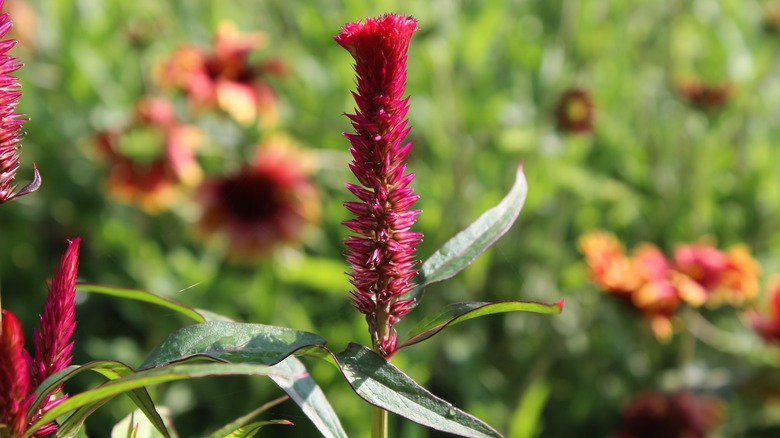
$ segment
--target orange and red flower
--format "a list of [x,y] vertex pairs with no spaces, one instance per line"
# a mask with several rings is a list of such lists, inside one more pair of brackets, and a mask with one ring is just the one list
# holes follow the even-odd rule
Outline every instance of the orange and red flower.
[[305,156],[294,148],[286,138],[274,137],[259,146],[252,163],[234,173],[205,181],[196,192],[202,206],[202,214],[199,225],[208,236],[219,231],[227,236],[229,255],[237,259],[254,258],[266,255],[279,244],[297,242],[302,239],[306,226],[318,220],[320,213],[318,194],[310,179]]
[[614,294],[647,317],[656,336],[660,339],[668,339],[672,333],[672,319],[679,305],[686,304],[696,307],[706,304],[710,307],[716,307],[724,302],[736,306],[753,297],[756,293],[760,268],[744,246],[735,246],[725,253],[709,245],[702,243],[677,245],[673,259],[669,260],[657,246],[645,243],[637,246],[628,257],[622,245],[613,235],[598,230],[580,237],[579,245],[588,265],[592,280],[604,291]]
[[208,108],[220,109],[242,124],[250,124],[259,120],[265,126],[273,126],[278,118],[275,93],[264,79],[268,74],[280,74],[285,70],[280,61],[272,58],[261,62],[251,62],[250,56],[265,45],[265,36],[261,33],[240,33],[234,24],[225,22],[218,27],[211,53],[193,45],[186,45],[175,51],[159,70],[159,81],[165,86],[173,87],[183,91],[195,109]]
[[106,183],[108,192],[121,201],[134,204],[149,212],[158,212],[171,204],[183,187],[198,185],[202,177],[202,171],[195,157],[194,150],[200,139],[200,133],[197,128],[181,123],[176,116],[173,105],[169,101],[159,98],[142,98],[136,105],[134,119],[127,128],[119,130],[110,130],[99,133],[97,137],[98,147],[109,163],[110,168]]

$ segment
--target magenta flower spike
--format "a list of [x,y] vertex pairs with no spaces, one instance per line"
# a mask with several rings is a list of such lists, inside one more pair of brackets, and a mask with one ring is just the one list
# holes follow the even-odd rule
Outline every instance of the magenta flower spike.
[[28,397],[30,384],[28,365],[24,348],[24,336],[20,323],[13,313],[7,310],[2,310],[2,326],[0,334],[0,428],[7,427],[12,436],[20,436],[27,427],[27,405],[33,400]]
[[[21,115],[16,113],[15,109],[21,94],[20,86],[17,78],[9,74],[19,69],[21,65],[16,58],[10,56],[6,53],[16,44],[16,40],[5,40],[1,39],[11,27],[12,23],[8,15],[3,13],[0,17],[0,205],[14,198],[33,192],[39,188],[41,181],[37,168],[33,165],[34,173],[33,180],[20,190],[16,192],[16,187],[13,183],[17,171],[19,167],[19,152],[21,136],[20,130],[25,120]],[[0,0],[0,9],[4,1]]]
[[349,166],[361,185],[345,185],[360,201],[343,204],[356,217],[343,223],[358,235],[346,238],[346,258],[352,269],[351,276],[353,303],[366,316],[374,350],[388,360],[397,348],[397,336],[392,326],[411,310],[412,301],[398,298],[413,288],[412,280],[417,272],[416,247],[422,240],[422,233],[409,231],[421,211],[409,209],[419,197],[409,186],[415,174],[406,174],[405,158],[412,143],[401,144],[410,130],[407,126],[408,97],[404,99],[407,52],[411,36],[418,26],[415,18],[389,14],[345,25],[334,40],[353,55],[357,77],[357,92],[352,94],[357,105],[356,114],[347,114],[356,132],[343,134],[350,140],[353,159]]
[[78,265],[78,252],[80,237],[68,241],[68,246],[61,258],[60,263],[52,282],[43,312],[40,317],[40,329],[34,330],[35,357],[34,359],[33,384],[37,386],[50,376],[68,366],[72,358],[71,351],[74,343],[70,340],[75,327],[75,288]]

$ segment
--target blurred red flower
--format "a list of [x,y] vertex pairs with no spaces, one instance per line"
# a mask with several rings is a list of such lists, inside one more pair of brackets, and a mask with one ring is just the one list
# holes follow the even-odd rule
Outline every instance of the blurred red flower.
[[147,97],[139,100],[136,105],[134,118],[128,127],[120,130],[106,130],[97,135],[98,148],[107,159],[110,167],[106,185],[109,194],[122,201],[140,206],[143,210],[153,213],[168,207],[176,198],[182,187],[198,185],[202,177],[202,172],[194,154],[194,150],[200,140],[200,131],[193,126],[184,124],[178,120],[172,104],[165,99]]
[[282,137],[275,137],[264,142],[259,146],[251,164],[231,174],[205,181],[196,192],[202,207],[202,214],[199,224],[200,229],[209,235],[219,231],[227,235],[229,255],[237,259],[264,256],[279,244],[301,241],[306,226],[318,220],[320,215],[320,206],[317,192],[310,179],[306,155],[292,146],[290,141]]
[[716,108],[724,106],[730,98],[733,92],[733,86],[731,83],[713,84],[709,84],[697,79],[688,79],[684,80],[679,80],[676,84],[677,91],[683,99],[693,106],[701,108]]
[[163,63],[157,74],[159,82],[164,86],[173,87],[183,91],[195,109],[214,108],[224,111],[239,123],[246,125],[259,120],[264,126],[274,126],[278,118],[275,93],[263,79],[270,74],[280,74],[284,72],[284,67],[278,59],[269,58],[261,62],[253,62],[249,57],[256,51],[265,46],[265,35],[259,32],[249,33],[240,33],[232,22],[223,22],[217,29],[211,52],[193,45],[186,45],[179,48]]
[[595,115],[593,100],[589,92],[583,89],[577,88],[572,88],[567,90],[562,94],[557,103],[554,111],[558,128],[564,132],[573,133],[586,133],[592,131]]
[[767,342],[776,342],[780,341],[780,281],[776,281],[773,287],[770,288],[768,307],[768,312],[763,314],[755,309],[751,309],[747,312],[750,323],[755,331]]
[[635,395],[623,410],[621,426],[615,438],[704,438],[722,422],[725,409],[724,405],[718,398],[706,396],[696,396],[686,392],[680,392],[669,394],[657,392],[646,392]]

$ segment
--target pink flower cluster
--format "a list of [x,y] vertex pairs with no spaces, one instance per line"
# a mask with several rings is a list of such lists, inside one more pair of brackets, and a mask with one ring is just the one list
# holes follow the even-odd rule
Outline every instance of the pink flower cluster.
[[[22,327],[15,315],[10,310],[2,309],[2,332],[0,332],[0,429],[5,425],[13,436],[20,436],[49,409],[66,399],[67,395],[56,395],[61,388],[54,388],[41,405],[36,407],[33,413],[29,411],[36,396],[35,391],[45,379],[68,366],[71,362],[73,343],[71,339],[75,326],[75,288],[78,265],[78,250],[80,238],[71,239],[56,271],[40,321],[40,328],[34,331],[35,355],[31,355],[25,349]],[[36,436],[44,436],[57,430],[57,423],[51,422],[34,431]]]
[[402,143],[410,129],[407,125],[408,98],[403,97],[405,89],[407,51],[412,34],[417,30],[416,19],[389,14],[345,25],[335,40],[354,57],[357,77],[357,92],[353,94],[357,106],[356,113],[348,115],[356,132],[345,134],[352,146],[350,150],[353,157],[350,167],[361,185],[347,184],[347,188],[358,198],[359,202],[346,202],[345,206],[356,217],[343,223],[357,235],[346,238],[346,257],[352,269],[353,301],[358,310],[366,315],[374,349],[385,358],[391,357],[397,348],[397,337],[393,325],[411,310],[411,301],[398,298],[413,288],[412,280],[416,273],[415,247],[422,241],[422,234],[410,230],[420,212],[409,208],[419,199],[409,186],[415,175],[407,172],[404,160],[411,147],[411,143]]
[[592,279],[602,290],[622,298],[625,302],[645,315],[650,321],[652,329],[659,338],[665,339],[672,335],[672,317],[681,304],[716,307],[725,303],[737,306],[757,295],[760,267],[745,246],[734,246],[725,252],[705,243],[682,244],[675,246],[671,260],[667,258],[659,248],[649,243],[639,244],[628,256],[623,246],[614,235],[601,231],[596,231],[582,236],[579,240],[579,247],[585,257]]

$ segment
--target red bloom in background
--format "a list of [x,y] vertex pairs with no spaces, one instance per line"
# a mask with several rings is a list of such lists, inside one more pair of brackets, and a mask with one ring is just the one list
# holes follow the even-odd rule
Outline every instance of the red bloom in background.
[[233,119],[242,124],[249,124],[259,120],[266,126],[273,126],[278,118],[275,93],[264,80],[267,75],[283,73],[284,68],[278,59],[268,59],[262,62],[252,62],[249,57],[256,51],[265,46],[265,36],[261,33],[239,33],[234,24],[225,22],[219,26],[214,39],[212,52],[208,52],[194,45],[183,46],[173,53],[160,69],[159,80],[164,85],[174,87],[183,91],[195,108],[217,108],[229,114]]
[[291,146],[290,141],[281,137],[275,137],[260,145],[251,164],[232,174],[206,181],[198,188],[197,196],[201,203],[203,212],[198,226],[207,234],[221,232],[227,235],[229,254],[235,258],[253,258],[266,255],[279,244],[296,242],[302,239],[306,226],[318,220],[320,213],[319,199],[315,188],[310,179],[305,156]]
[[356,113],[348,115],[356,132],[343,134],[350,140],[353,159],[350,167],[361,185],[346,184],[348,188],[360,201],[345,203],[346,208],[356,217],[343,223],[356,234],[346,239],[346,258],[352,269],[351,277],[353,301],[358,310],[365,314],[374,349],[385,358],[391,357],[397,348],[397,335],[392,326],[411,310],[411,301],[398,298],[413,288],[412,280],[416,273],[415,247],[422,241],[422,233],[409,231],[420,212],[409,208],[419,199],[409,186],[415,174],[406,174],[405,158],[411,147],[411,143],[402,143],[410,129],[407,125],[408,99],[403,96],[405,89],[407,52],[412,35],[417,29],[417,21],[411,17],[389,14],[346,24],[334,39],[354,57],[357,80],[357,91],[353,96],[357,105]]
[[763,314],[752,308],[748,314],[750,323],[755,331],[767,342],[780,342],[780,281],[777,281],[774,287],[770,288],[768,307],[769,307],[767,314]]
[[134,118],[129,127],[121,130],[103,131],[96,136],[99,149],[108,160],[110,168],[106,183],[109,194],[124,202],[135,204],[149,212],[158,212],[171,204],[176,198],[183,187],[198,185],[202,177],[202,172],[193,152],[200,139],[200,132],[195,127],[181,123],[176,116],[173,105],[165,99],[147,97],[139,100],[136,105]]
[[605,291],[615,295],[647,317],[656,336],[660,339],[668,339],[673,333],[672,320],[678,307],[684,303],[697,307],[705,304],[710,307],[715,307],[725,302],[736,307],[756,294],[760,268],[745,246],[735,246],[725,253],[709,245],[700,243],[675,246],[674,259],[670,261],[657,246],[645,243],[637,246],[628,257],[622,245],[613,235],[599,230],[580,236],[579,247],[585,258],[593,282]]
[[722,422],[724,414],[724,405],[720,400],[714,397],[696,396],[686,392],[668,394],[656,392],[644,392],[636,395],[623,410],[621,426],[615,438],[704,438]]
[[724,106],[730,98],[733,92],[733,85],[730,83],[726,83],[714,85],[695,79],[689,80],[681,80],[677,82],[676,87],[678,92],[682,98],[695,107],[704,108],[716,108]]
[[586,133],[592,131],[595,114],[593,102],[591,96],[586,90],[578,88],[572,88],[565,91],[559,99],[554,110],[558,128],[564,132],[573,133]]
[[[10,74],[22,66],[17,59],[6,54],[16,43],[15,39],[9,40],[0,40],[0,205],[17,197],[33,192],[39,188],[41,181],[37,168],[33,165],[34,172],[33,180],[20,190],[16,191],[17,186],[13,184],[19,165],[19,154],[21,135],[20,130],[25,120],[21,115],[15,112],[21,93],[18,79]],[[8,14],[1,14],[0,19],[0,38],[4,37],[11,27],[12,23]],[[1,8],[4,0],[0,0]]]
[[[12,436],[21,436],[30,424],[34,423],[47,411],[67,398],[67,395],[56,395],[62,388],[55,388],[34,412],[28,412],[35,397],[35,391],[44,380],[70,365],[73,344],[71,338],[75,325],[75,286],[78,267],[78,250],[80,238],[68,241],[68,246],[61,259],[40,318],[40,329],[34,332],[35,355],[30,355],[24,349],[24,336],[20,325],[14,314],[6,309],[2,310],[2,332],[0,332],[0,422],[9,428]],[[34,433],[37,437],[55,432],[58,424],[52,422],[41,427]]]

